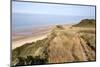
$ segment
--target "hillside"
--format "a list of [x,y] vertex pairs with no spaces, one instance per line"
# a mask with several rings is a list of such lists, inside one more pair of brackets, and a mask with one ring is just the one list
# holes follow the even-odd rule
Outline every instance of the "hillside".
[[96,20],[92,19],[85,19],[81,20],[81,22],[75,25],[72,26],[76,27],[95,27],[96,23]]
[[[12,66],[29,65],[45,64],[52,63],[59,63],[68,62],[85,61],[92,61],[96,60],[95,57],[96,46],[95,41],[96,43],[95,36],[96,31],[95,33],[95,27],[90,28],[92,27],[90,26],[94,26],[94,22],[88,25],[91,25],[87,27],[88,26],[85,27],[85,24],[89,23],[92,21],[90,20],[89,19],[87,23],[83,23],[83,21],[82,21],[78,24],[74,26],[70,27],[63,26],[59,25],[55,26],[54,28],[49,35],[45,39],[36,41],[37,42],[27,43],[22,46],[17,48],[12,51]],[[81,25],[84,26],[84,27],[80,27]]]

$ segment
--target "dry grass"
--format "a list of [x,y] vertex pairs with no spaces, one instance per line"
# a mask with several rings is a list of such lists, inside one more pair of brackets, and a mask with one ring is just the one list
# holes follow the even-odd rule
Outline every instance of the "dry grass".
[[51,32],[52,33],[48,35],[47,38],[43,39],[44,40],[39,40],[35,42],[31,43],[28,43],[24,45],[13,50],[13,62],[16,63],[15,60],[18,57],[25,57],[25,56],[27,57],[29,55],[34,57],[38,56],[47,60],[46,63],[58,63],[67,62],[82,61],[86,61],[95,60],[95,49],[96,51],[95,44],[95,27],[91,27],[93,28],[89,27],[88,28],[86,27],[68,27],[58,26],[54,28]]

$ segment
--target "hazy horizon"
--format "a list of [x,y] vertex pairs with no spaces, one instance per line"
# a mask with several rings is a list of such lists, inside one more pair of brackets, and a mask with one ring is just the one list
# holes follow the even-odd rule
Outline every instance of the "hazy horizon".
[[14,1],[13,3],[12,1],[12,24],[13,30],[17,30],[17,28],[32,27],[32,26],[35,27],[46,25],[50,25],[63,24],[71,24],[78,23],[83,19],[95,19],[95,7],[91,6],[84,6],[70,5],[66,5],[54,4],[38,3],[22,2],[18,2]]

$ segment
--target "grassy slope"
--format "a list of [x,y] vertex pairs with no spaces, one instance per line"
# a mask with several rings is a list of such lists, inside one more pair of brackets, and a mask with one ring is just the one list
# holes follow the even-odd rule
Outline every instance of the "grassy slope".
[[[17,48],[12,51],[13,55],[12,62],[13,60],[13,65],[19,62],[20,63],[19,58],[20,57],[24,57],[24,60],[21,60],[22,64],[19,64],[20,65],[29,65],[38,64],[55,63],[67,62],[82,61],[95,60],[95,32],[94,28],[95,24],[94,23],[92,19],[92,23],[93,22],[91,25],[91,20],[86,20],[84,21],[84,20],[82,21],[78,24],[73,26],[73,27],[67,29],[62,26],[59,25],[57,26],[52,30],[50,35],[45,39],[37,41],[38,42],[29,43]],[[34,63],[29,63],[25,64],[26,60],[29,59],[28,56],[32,56],[33,60],[31,58],[30,62],[31,61]],[[80,27],[80,29],[76,30],[78,29],[73,29],[74,26],[74,28],[76,27]],[[44,61],[44,63],[40,63],[42,62],[40,60]],[[82,27],[86,27],[81,29],[81,25]],[[94,29],[89,29],[92,27]],[[81,22],[85,21],[84,22],[84,23]],[[39,63],[37,62],[40,61]],[[37,57],[38,55],[38,59]],[[89,22],[86,22],[87,21]]]
[[85,19],[83,20],[79,23],[75,25],[72,26],[76,27],[95,27],[96,23],[97,22],[93,19]]

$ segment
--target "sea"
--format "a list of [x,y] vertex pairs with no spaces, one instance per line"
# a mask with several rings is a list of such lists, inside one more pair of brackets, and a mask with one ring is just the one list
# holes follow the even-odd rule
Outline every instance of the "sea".
[[75,24],[80,22],[81,20],[86,19],[95,19],[95,17],[93,16],[75,16],[61,15],[56,15],[42,14],[31,14],[17,13],[12,13],[12,23],[11,21],[12,27],[12,32],[17,32],[22,31],[28,29],[34,28],[38,28],[42,26],[54,25],[67,24]]

